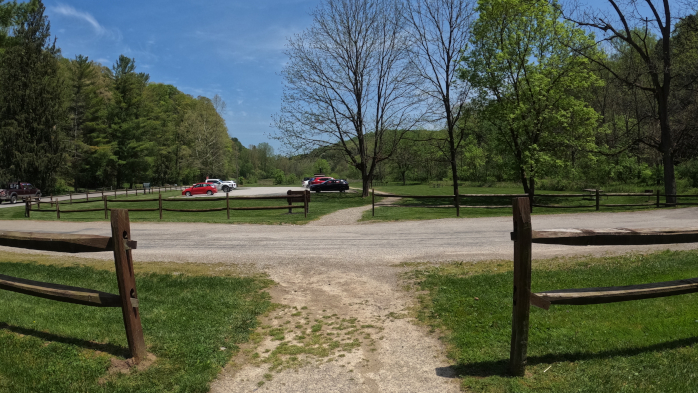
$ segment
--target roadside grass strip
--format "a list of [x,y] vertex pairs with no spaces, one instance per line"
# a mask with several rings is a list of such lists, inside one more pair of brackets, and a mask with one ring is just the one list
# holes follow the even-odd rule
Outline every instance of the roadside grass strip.
[[[272,283],[268,279],[252,276],[242,277],[219,266],[206,273],[199,268],[192,269],[193,274],[187,274],[187,264],[169,264],[169,271],[177,270],[181,274],[141,273],[137,263],[135,269],[145,341],[152,363],[146,367],[139,366],[131,367],[125,360],[128,350],[120,309],[87,307],[44,299],[7,291],[0,291],[0,392],[208,392],[210,384],[225,365],[239,350],[238,344],[247,342],[258,325],[257,317],[271,307],[269,295],[262,290]],[[0,273],[28,279],[90,288],[112,293],[118,293],[113,267],[104,261],[81,260],[77,263],[67,262],[67,258],[0,252]],[[165,270],[161,263],[154,270]]]
[[[234,207],[282,206],[287,205],[287,199],[249,200],[230,200],[230,219],[227,219],[226,211],[202,212],[177,212],[163,211],[163,219],[160,220],[158,211],[129,211],[130,222],[178,222],[276,224],[303,224],[342,209],[367,205],[371,205],[371,198],[362,198],[360,193],[329,193],[311,193],[308,217],[304,218],[303,209],[295,209],[291,215],[286,209],[274,210],[231,210]],[[106,221],[103,211],[77,212],[64,213],[63,210],[103,209],[104,203],[100,198],[94,201],[71,205],[61,200],[61,221]],[[205,197],[188,200],[178,191],[162,193],[164,208],[181,209],[199,209],[226,208],[226,201],[205,201]],[[118,202],[124,197],[120,196],[112,202],[113,195],[109,197],[109,208],[153,208],[158,209],[159,201],[135,202]],[[58,221],[54,205],[52,209],[49,203],[41,202],[41,211],[37,211],[37,206],[33,206],[30,219],[35,220]],[[0,209],[0,220],[28,220],[24,216],[24,206],[19,203],[17,207]],[[158,194],[129,196],[129,199],[150,199],[157,198]],[[185,201],[167,201],[168,197],[184,198]],[[225,198],[225,193],[217,193],[214,197]],[[284,194],[287,190],[280,187],[280,194]],[[230,197],[235,195],[231,192]]]
[[[479,392],[698,392],[698,294],[606,304],[581,306],[553,305],[548,312],[532,306],[530,318],[527,373],[521,378],[508,377],[508,370],[511,330],[513,273],[510,260],[472,263],[453,263],[437,265],[416,265],[409,275],[417,289],[428,291],[420,299],[418,318],[443,334],[463,390]],[[698,251],[666,251],[647,255],[637,254],[609,257],[560,258],[533,262],[532,292],[557,289],[627,285],[698,277]]]

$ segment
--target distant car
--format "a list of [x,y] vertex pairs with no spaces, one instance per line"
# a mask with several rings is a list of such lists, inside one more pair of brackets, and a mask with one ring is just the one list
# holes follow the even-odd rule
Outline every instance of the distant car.
[[218,179],[208,179],[207,178],[206,183],[215,184],[216,188],[221,191],[226,192],[228,192],[232,190],[237,188],[237,184],[232,180],[227,181]]
[[313,184],[309,186],[310,191],[320,192],[323,191],[335,191],[344,192],[349,189],[348,181],[344,180],[336,179],[331,179],[319,184]]
[[196,183],[191,187],[187,188],[182,191],[182,195],[190,196],[195,195],[199,195],[203,194],[212,195],[217,192],[215,185],[207,183]]
[[41,191],[29,183],[23,182],[14,182],[8,184],[6,188],[0,188],[0,203],[7,201],[13,204],[19,199],[23,200],[28,197],[41,197]]
[[313,185],[320,184],[324,182],[329,180],[333,180],[333,178],[331,177],[315,177],[310,180],[308,184],[309,187]]
[[305,177],[302,182],[302,187],[307,188],[309,187],[309,182],[314,178],[310,177]]

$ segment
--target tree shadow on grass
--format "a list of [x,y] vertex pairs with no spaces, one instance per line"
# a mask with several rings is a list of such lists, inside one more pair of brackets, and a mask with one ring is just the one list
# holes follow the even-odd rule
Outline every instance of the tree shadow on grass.
[[28,336],[32,336],[48,342],[58,342],[70,345],[78,346],[87,349],[104,352],[114,356],[126,358],[130,358],[130,353],[129,349],[118,345],[107,343],[99,343],[83,339],[60,336],[52,333],[42,332],[34,329],[15,326],[0,322],[0,329]]
[[[698,343],[698,337],[692,337],[665,342],[643,347],[610,350],[592,353],[580,352],[560,354],[552,353],[539,356],[530,356],[527,360],[527,365],[547,364],[559,362],[573,362],[583,360],[588,360],[608,358],[619,356],[635,356],[643,353],[670,350],[694,345]],[[448,377],[462,377],[466,376],[477,377],[487,377],[494,376],[509,377],[509,359],[503,359],[502,360],[470,363],[453,365],[449,367],[454,372],[450,373],[444,372],[443,368],[436,368],[437,375]],[[456,376],[446,376],[451,374]]]

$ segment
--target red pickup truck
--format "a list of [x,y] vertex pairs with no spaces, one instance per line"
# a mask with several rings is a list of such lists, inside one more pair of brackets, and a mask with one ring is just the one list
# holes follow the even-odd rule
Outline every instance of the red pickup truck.
[[9,183],[6,188],[0,188],[0,204],[4,201],[8,201],[14,204],[19,199],[23,199],[29,197],[41,197],[41,191],[29,183],[23,182],[15,182],[13,183]]

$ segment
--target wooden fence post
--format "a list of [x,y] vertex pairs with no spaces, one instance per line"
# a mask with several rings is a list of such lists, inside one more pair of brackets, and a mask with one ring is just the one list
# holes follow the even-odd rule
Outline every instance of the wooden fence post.
[[229,198],[229,192],[226,192],[226,206],[227,218],[229,221],[230,217]]
[[513,198],[514,230],[513,234],[514,246],[514,276],[511,344],[510,357],[510,373],[514,376],[524,376],[527,359],[527,354],[531,285],[531,266],[532,232],[529,198]]
[[660,206],[660,191],[658,188],[656,191],[656,208],[659,208]]
[[128,196],[128,188],[126,188],[125,191],[125,195]]
[[70,201],[71,206],[72,204],[72,192],[70,192],[69,195]]
[[375,216],[375,190],[373,189],[371,190],[372,196],[372,216]]
[[103,186],[101,192],[102,198],[104,198],[104,188]]
[[310,196],[310,192],[309,190],[305,190],[304,197],[304,201],[305,206],[304,208],[305,216],[307,219],[307,215],[309,212],[309,206]]
[[460,215],[460,205],[459,196],[458,194],[454,194],[454,201],[456,209],[457,217],[461,216]]
[[51,194],[50,196],[50,205],[52,209],[53,206],[53,199]]
[[61,218],[60,216],[60,208],[58,203],[57,202],[56,207],[57,219],[61,220],[59,219]]
[[600,207],[600,200],[599,202],[600,197],[599,193],[599,189],[598,188],[595,190],[596,206],[596,211],[599,211]]
[[159,217],[161,221],[162,219],[162,196],[163,195],[159,194]]
[[130,239],[130,226],[128,210],[124,209],[113,209],[111,217],[112,238],[114,250],[114,256],[119,292],[121,299],[122,311],[129,349],[136,365],[146,356],[146,350],[140,318],[139,306],[133,267],[131,249],[127,247],[126,241]]
[[25,200],[25,217],[30,218],[31,205],[31,201],[29,201]]
[[118,198],[117,197],[117,189],[114,189],[114,199]]
[[106,198],[103,194],[102,197],[104,205],[104,211],[105,219],[108,219],[108,207],[107,196]]

